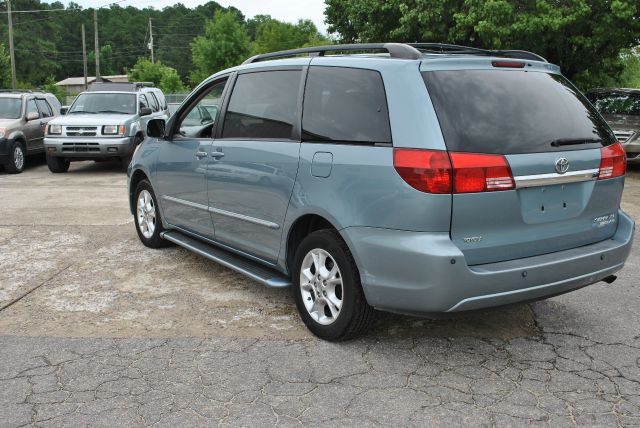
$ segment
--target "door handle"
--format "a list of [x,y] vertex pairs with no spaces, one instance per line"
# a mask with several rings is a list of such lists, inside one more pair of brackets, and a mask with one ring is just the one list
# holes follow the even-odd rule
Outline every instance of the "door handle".
[[219,151],[214,151],[209,155],[214,158],[219,158],[224,157],[224,153]]
[[198,151],[197,153],[196,151],[196,156],[198,159],[202,159],[202,158],[207,156],[207,152],[203,151]]

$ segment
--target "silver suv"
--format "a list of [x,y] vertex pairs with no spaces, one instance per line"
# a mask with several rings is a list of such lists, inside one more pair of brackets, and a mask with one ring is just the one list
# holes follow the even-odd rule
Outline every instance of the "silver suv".
[[60,114],[61,105],[54,95],[47,93],[27,91],[10,91],[0,91],[0,165],[4,165],[6,171],[13,174],[23,172],[26,156],[44,152],[43,142],[45,127],[52,118]]
[[92,85],[89,91],[80,94],[62,117],[56,119],[49,124],[44,144],[46,149],[47,165],[52,173],[67,172],[71,161],[92,160],[120,160],[126,169],[136,148],[144,140],[147,122],[151,119],[168,119],[169,115],[167,103],[161,90],[146,83],[99,83]]
[[[190,95],[167,123],[158,119],[148,122],[149,137],[136,153],[129,168],[130,205],[140,241],[153,249],[173,242],[272,287],[291,286],[301,318],[313,333],[327,340],[342,340],[362,333],[373,319],[373,309],[412,314],[450,314],[540,299],[578,289],[598,281],[613,282],[629,256],[635,222],[619,208],[626,171],[625,152],[599,113],[556,67],[534,53],[515,51],[492,51],[438,44],[372,44],[306,48],[262,55],[211,76]],[[218,108],[211,119],[194,127],[189,119],[194,110]],[[354,50],[358,55],[326,55]]]

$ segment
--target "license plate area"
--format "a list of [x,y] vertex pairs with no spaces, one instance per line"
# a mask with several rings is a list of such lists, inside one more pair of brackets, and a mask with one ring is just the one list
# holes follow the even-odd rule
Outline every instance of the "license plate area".
[[534,187],[519,189],[518,191],[523,219],[525,223],[534,224],[559,221],[578,217],[583,213],[595,185],[594,181],[585,182],[562,184]]

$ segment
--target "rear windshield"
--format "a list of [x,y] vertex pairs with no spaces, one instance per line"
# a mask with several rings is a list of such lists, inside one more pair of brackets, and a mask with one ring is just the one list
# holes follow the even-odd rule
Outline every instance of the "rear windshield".
[[423,72],[423,76],[436,111],[448,149],[453,151],[504,154],[530,153],[595,148],[616,143],[614,136],[602,118],[584,96],[564,77],[548,73],[505,70],[457,70]]
[[21,99],[17,98],[0,98],[0,119],[17,119],[21,117],[21,108],[22,104]]
[[587,97],[595,106],[598,111],[602,114],[614,114],[633,115],[640,116],[640,93],[608,92],[593,92],[591,93],[587,93]]
[[84,93],[79,95],[69,110],[67,114],[78,114],[83,113],[96,114],[101,113],[110,114],[134,114],[137,112],[136,105],[136,94],[95,92],[93,93]]

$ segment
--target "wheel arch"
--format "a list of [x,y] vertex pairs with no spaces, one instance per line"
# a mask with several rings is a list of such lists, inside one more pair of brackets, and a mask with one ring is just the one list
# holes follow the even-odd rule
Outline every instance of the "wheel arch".
[[136,169],[132,174],[129,180],[129,202],[131,213],[135,215],[135,204],[134,197],[135,191],[138,185],[142,180],[146,180],[150,181],[149,176],[141,169]]
[[26,136],[20,131],[14,131],[14,132],[10,134],[8,140],[13,141],[11,142],[16,142],[20,143],[25,151],[25,153],[27,149],[26,144],[27,143]]
[[314,231],[326,229],[340,230],[332,222],[325,217],[319,214],[307,213],[297,218],[292,224],[288,231],[285,250],[285,263],[287,271],[290,273],[293,265],[293,259],[297,248],[304,238]]

